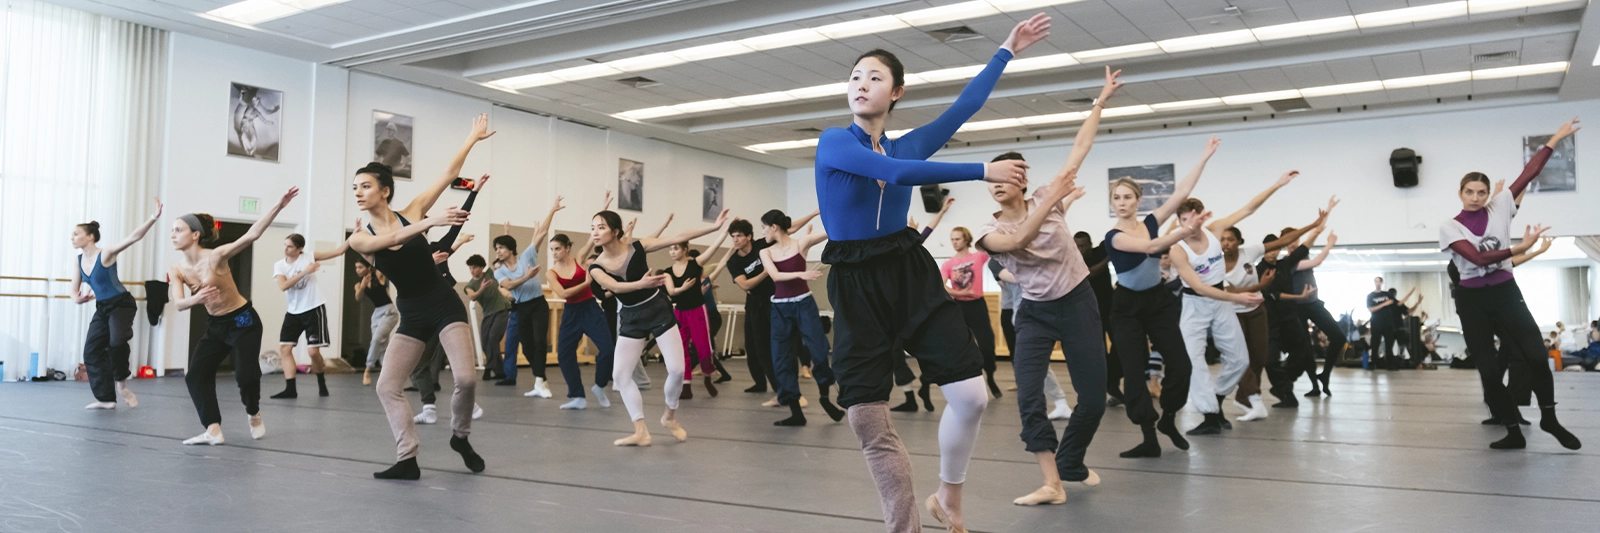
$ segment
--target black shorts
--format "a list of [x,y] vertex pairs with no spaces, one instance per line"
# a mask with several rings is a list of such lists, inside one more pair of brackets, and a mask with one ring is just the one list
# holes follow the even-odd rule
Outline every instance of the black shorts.
[[657,295],[633,307],[623,306],[619,309],[618,324],[618,335],[623,338],[644,339],[652,335],[659,337],[678,325],[670,302],[664,292],[657,291]]
[[396,333],[425,342],[435,337],[446,327],[454,323],[469,323],[466,308],[451,286],[442,286],[426,294],[411,298],[395,298],[395,305],[401,316]]
[[856,241],[829,241],[822,255],[823,262],[832,266],[827,283],[830,300],[834,309],[834,368],[840,388],[839,404],[845,407],[866,402],[887,401],[893,388],[896,359],[907,353],[918,359],[924,382],[943,385],[983,375],[984,359],[958,305],[946,291],[936,263],[921,244],[919,233],[909,228],[883,237]]
[[324,304],[310,310],[299,314],[286,313],[283,322],[280,332],[280,344],[289,345],[297,345],[302,333],[304,333],[307,347],[326,347],[330,345],[325,308]]

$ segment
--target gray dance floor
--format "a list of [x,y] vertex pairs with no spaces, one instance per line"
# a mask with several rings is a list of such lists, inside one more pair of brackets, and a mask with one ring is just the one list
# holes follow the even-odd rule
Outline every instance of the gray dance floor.
[[[713,400],[699,386],[680,412],[691,439],[680,444],[660,430],[662,365],[649,367],[657,387],[644,393],[656,446],[622,449],[609,444],[632,427],[618,399],[609,410],[559,411],[564,386],[554,368],[556,399],[529,399],[509,387],[480,386],[480,402],[488,413],[474,425],[473,442],[489,464],[483,475],[469,474],[448,447],[448,421],[421,428],[423,479],[416,482],[378,482],[370,476],[393,461],[393,442],[374,393],[355,375],[329,376],[333,394],[288,400],[262,400],[268,437],[251,441],[230,375],[219,380],[227,446],[183,447],[178,441],[201,431],[180,378],[136,381],[141,407],[107,412],[80,409],[92,399],[85,383],[0,383],[0,532],[190,532],[241,531],[328,532],[584,531],[609,532],[882,532],[876,494],[849,426],[830,422],[813,402],[809,428],[773,428],[785,411],[757,405],[768,396],[742,393],[748,377],[727,384]],[[1486,415],[1475,373],[1468,370],[1376,372],[1340,369],[1334,376],[1334,397],[1301,402],[1299,410],[1275,410],[1265,422],[1239,423],[1222,437],[1196,437],[1188,453],[1166,446],[1162,459],[1119,459],[1140,438],[1121,408],[1110,408],[1087,458],[1105,481],[1098,487],[1069,486],[1065,505],[1025,508],[1009,503],[1039,486],[1038,469],[1017,438],[1020,427],[1013,394],[990,404],[966,488],[967,523],[973,531],[1211,532],[1484,531],[1600,531],[1600,374],[1556,374],[1563,421],[1589,446],[1570,453],[1535,428],[1527,451],[1493,452],[1485,446],[1502,433],[1478,424]],[[894,417],[913,455],[919,496],[937,488],[937,412]],[[267,376],[262,387],[269,393],[281,390],[282,376]],[[735,359],[728,367],[744,375],[744,363]]]

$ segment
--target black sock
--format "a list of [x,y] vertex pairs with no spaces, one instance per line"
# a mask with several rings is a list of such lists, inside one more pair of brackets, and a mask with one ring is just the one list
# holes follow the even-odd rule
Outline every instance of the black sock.
[[1156,428],[1159,432],[1168,436],[1173,442],[1176,447],[1181,450],[1189,450],[1189,444],[1182,434],[1177,428],[1175,422],[1175,415],[1171,412],[1166,412],[1161,417],[1157,423]]
[[1480,425],[1502,425],[1500,419],[1492,415],[1491,417],[1482,421]]
[[758,382],[754,385],[744,390],[744,392],[749,393],[763,393],[767,392],[767,388],[765,383]]
[[1161,449],[1156,438],[1156,431],[1153,424],[1146,423],[1141,425],[1143,437],[1143,442],[1134,448],[1133,448],[1118,455],[1123,458],[1157,458],[1161,456]]
[[372,476],[376,479],[411,480],[418,480],[420,477],[420,470],[414,457],[396,463],[387,470],[380,472],[375,472]]
[[924,382],[921,386],[918,393],[924,404],[927,411],[932,412],[936,410],[931,399],[931,395],[930,390],[932,386],[928,383]]
[[1581,443],[1579,439],[1560,425],[1556,417],[1553,404],[1549,406],[1540,406],[1541,416],[1540,428],[1555,437],[1565,449],[1576,450],[1581,448]]
[[1189,435],[1212,435],[1219,434],[1222,429],[1219,419],[1220,415],[1216,413],[1205,413],[1203,422],[1184,434]]
[[1514,423],[1507,426],[1508,435],[1504,438],[1490,444],[1490,448],[1495,449],[1522,449],[1526,447],[1526,442],[1518,424]]
[[912,391],[904,391],[906,402],[891,409],[891,411],[898,412],[917,412],[921,409],[917,402],[915,395]]
[[467,438],[453,435],[450,440],[450,445],[451,449],[457,451],[462,457],[466,466],[474,473],[481,473],[485,468],[485,461],[474,451]]
[[325,397],[329,396],[329,392],[325,381],[325,377],[323,373],[318,373],[316,374],[319,390],[319,396]]
[[287,378],[285,381],[286,385],[284,391],[270,397],[274,399],[290,399],[297,398],[296,380],[293,378]]
[[835,405],[830,398],[830,386],[826,385],[819,385],[819,403],[826,413],[833,421],[838,422],[844,418],[845,412]]
[[1003,396],[1000,389],[994,379],[994,373],[991,371],[986,372],[986,381],[991,393],[994,398],[1000,398]]
[[789,402],[789,406],[791,411],[791,417],[786,419],[774,422],[773,425],[778,426],[802,426],[806,425],[806,418],[802,412],[798,399]]
[[1222,407],[1226,399],[1226,395],[1217,395],[1217,402],[1218,406],[1217,419],[1223,429],[1229,430],[1233,429],[1231,423],[1223,413]]

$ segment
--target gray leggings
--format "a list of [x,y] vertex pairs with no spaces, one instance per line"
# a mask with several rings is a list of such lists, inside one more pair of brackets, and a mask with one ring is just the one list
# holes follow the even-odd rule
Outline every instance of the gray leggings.
[[371,317],[371,339],[365,367],[370,368],[381,365],[383,357],[386,351],[391,337],[399,321],[399,315],[392,303],[375,308]]

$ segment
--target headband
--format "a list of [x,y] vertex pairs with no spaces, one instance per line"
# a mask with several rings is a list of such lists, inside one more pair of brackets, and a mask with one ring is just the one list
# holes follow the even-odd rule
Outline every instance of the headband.
[[193,214],[186,214],[179,217],[179,220],[185,223],[189,227],[191,231],[204,232],[203,226],[199,218]]

